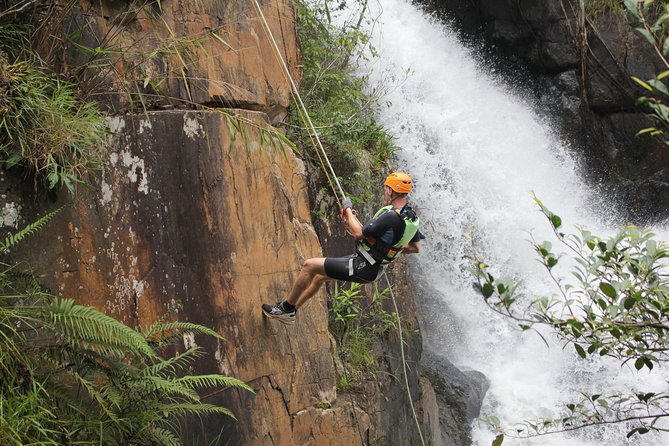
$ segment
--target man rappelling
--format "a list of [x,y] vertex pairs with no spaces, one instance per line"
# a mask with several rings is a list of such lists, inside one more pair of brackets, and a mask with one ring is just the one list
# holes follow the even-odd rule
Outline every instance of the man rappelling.
[[262,304],[263,313],[268,317],[289,325],[294,324],[297,310],[320,289],[323,283],[329,280],[338,280],[350,282],[367,283],[377,280],[383,273],[386,266],[398,257],[400,253],[419,253],[419,241],[424,238],[419,229],[420,220],[408,203],[407,196],[412,188],[412,181],[408,174],[393,171],[384,182],[384,198],[387,206],[381,208],[363,228],[353,212],[351,200],[346,197],[342,202],[342,216],[351,234],[359,244],[356,253],[342,257],[325,257],[311,258],[305,261],[288,297],[283,301],[272,305]]

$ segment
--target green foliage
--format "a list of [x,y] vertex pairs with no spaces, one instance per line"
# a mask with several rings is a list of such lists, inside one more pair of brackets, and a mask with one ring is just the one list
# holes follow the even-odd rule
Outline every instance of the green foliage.
[[268,128],[238,114],[234,114],[228,111],[221,109],[217,110],[223,114],[226,120],[230,137],[230,147],[234,147],[237,138],[241,137],[248,153],[252,150],[252,140],[249,136],[249,128],[253,128],[257,130],[259,147],[261,149],[271,148],[275,151],[283,153],[286,146],[295,150],[295,144],[282,133],[272,128]]
[[341,289],[335,283],[335,289],[331,299],[329,311],[329,327],[334,336],[343,343],[348,332],[353,329],[362,329],[376,335],[381,335],[397,328],[397,320],[395,314],[388,312],[383,308],[384,302],[389,296],[389,288],[381,290],[377,283],[373,283],[373,292],[369,298],[363,292],[362,284],[352,282],[349,287]]
[[[375,122],[374,113],[384,92],[384,87],[376,88],[370,95],[364,92],[370,91],[368,77],[354,74],[356,68],[351,61],[359,57],[365,57],[364,48],[368,47],[369,36],[360,30],[366,8],[361,0],[361,14],[354,22],[336,26],[331,20],[331,14],[339,7],[339,3],[332,0],[323,0],[316,2],[296,2],[298,31],[303,57],[303,75],[301,83],[301,95],[328,155],[336,166],[336,170],[343,175],[340,179],[344,188],[363,202],[373,198],[373,192],[370,186],[370,174],[383,168],[395,150],[392,136],[382,127]],[[305,157],[314,156],[307,125],[301,121],[297,109],[293,108],[289,117],[290,137],[294,140]]]
[[350,288],[346,289],[339,289],[337,284],[335,284],[335,291],[332,297],[330,309],[331,325],[339,326],[342,333],[346,332],[350,328],[354,321],[353,320],[360,315],[361,309],[361,301],[364,297],[361,284],[357,283],[351,283]]
[[651,117],[657,125],[645,128],[639,131],[636,135],[648,134],[654,137],[661,137],[667,146],[669,143],[664,136],[665,131],[669,128],[669,109],[666,104],[669,92],[664,80],[669,74],[669,36],[667,29],[669,22],[669,3],[665,0],[660,1],[646,0],[642,1],[630,0],[624,0],[624,6],[635,26],[635,30],[643,36],[653,48],[666,69],[651,79],[644,80],[632,75],[632,80],[644,90],[645,94],[637,99],[637,105],[647,110],[647,115]]
[[605,13],[620,13],[624,11],[624,8],[621,0],[585,0],[585,11],[588,17],[595,17]]
[[378,370],[377,360],[374,353],[374,345],[375,339],[369,331],[362,329],[353,329],[348,334],[341,348],[341,358],[346,368],[346,373],[349,384],[353,387],[363,382],[367,378],[374,375]]
[[0,444],[9,446],[30,444],[39,445],[87,445],[110,444],[149,445],[180,445],[178,422],[191,417],[214,414],[233,416],[227,408],[205,403],[198,394],[199,389],[231,387],[252,391],[247,385],[237,379],[221,375],[190,375],[189,370],[195,360],[204,354],[198,346],[184,350],[179,345],[185,335],[201,334],[221,339],[220,335],[207,327],[185,322],[161,322],[137,331],[91,307],[76,304],[72,299],[55,297],[43,292],[32,276],[18,273],[15,267],[3,264],[0,270]]
[[38,231],[62,211],[62,207],[43,216],[36,221],[26,226],[16,233],[8,235],[3,242],[0,242],[0,253],[5,254],[14,246],[21,242],[25,238]]
[[384,335],[398,328],[396,314],[386,311],[383,307],[384,302],[388,297],[389,289],[380,290],[376,282],[370,297],[365,295],[361,284],[351,283],[349,288],[340,289],[337,284],[331,299],[329,311],[329,328],[339,347],[339,352],[346,371],[345,375],[340,378],[339,391],[345,391],[350,390],[361,384],[365,379],[374,376],[378,371],[378,365],[374,349],[375,343]]
[[83,183],[86,173],[100,168],[102,153],[107,145],[106,122],[94,104],[77,100],[75,87],[49,74],[37,54],[31,51],[26,36],[11,28],[0,25],[0,98],[0,161],[7,167],[21,165],[33,172],[44,181],[50,190],[65,186],[72,195],[77,184]]
[[[646,368],[653,371],[655,365],[669,361],[669,277],[667,273],[669,253],[669,246],[655,239],[653,233],[631,226],[620,228],[617,234],[605,239],[593,234],[585,228],[578,227],[575,233],[563,232],[561,219],[549,210],[535,197],[536,202],[547,219],[560,246],[566,249],[566,254],[555,254],[551,242],[531,242],[539,260],[559,291],[559,297],[538,297],[529,301],[519,291],[521,285],[512,279],[494,277],[483,262],[476,260],[471,270],[477,279],[473,286],[491,309],[516,321],[524,331],[539,325],[549,326],[564,343],[572,346],[579,357],[585,359],[591,356],[608,356],[620,361],[621,365],[629,363],[639,370]],[[655,423],[669,416],[669,392],[624,394],[594,395],[583,394],[580,400],[567,405],[567,411],[555,419],[544,419],[523,423],[506,432],[507,435],[529,436],[602,424],[627,421],[637,423],[627,437],[661,428]],[[569,257],[570,276],[558,276],[554,268],[559,262],[564,263]]]

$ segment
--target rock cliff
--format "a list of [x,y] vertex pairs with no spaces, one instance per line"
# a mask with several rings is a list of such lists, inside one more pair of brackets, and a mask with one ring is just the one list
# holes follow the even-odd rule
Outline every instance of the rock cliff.
[[[268,322],[260,313],[260,303],[280,300],[289,290],[304,259],[323,254],[311,221],[307,176],[303,164],[279,138],[271,123],[286,114],[290,89],[278,66],[251,2],[171,1],[149,3],[149,10],[118,1],[80,1],[45,25],[37,47],[55,67],[80,67],[91,91],[109,111],[110,148],[101,173],[90,178],[91,188],[81,188],[72,202],[62,193],[54,203],[15,172],[2,172],[3,230],[20,227],[47,211],[64,204],[66,210],[46,229],[11,254],[30,265],[53,293],[74,297],[79,303],[92,305],[134,326],[144,326],[164,317],[204,324],[220,332],[226,341],[184,338],[184,347],[200,342],[209,355],[198,363],[196,372],[222,372],[249,382],[255,394],[224,388],[205,398],[233,410],[238,421],[216,418],[188,425],[187,436],[192,444],[276,445],[420,444],[403,381],[397,334],[384,338],[386,359],[379,382],[370,383],[366,395],[337,394],[337,370],[327,324],[326,294],[322,292],[299,311],[295,327]],[[417,373],[422,344],[417,329],[406,336],[410,387],[427,440],[441,441],[437,403],[431,384]],[[291,1],[273,0],[260,2],[294,76],[299,79],[299,50]],[[405,269],[399,264],[394,274],[403,316],[416,328],[417,317]],[[68,41],[62,52],[53,51],[52,41]],[[97,64],[85,63],[91,53],[103,54]]]

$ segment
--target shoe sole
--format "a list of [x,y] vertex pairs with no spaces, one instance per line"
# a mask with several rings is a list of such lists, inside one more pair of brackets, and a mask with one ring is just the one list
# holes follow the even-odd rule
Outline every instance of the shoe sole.
[[295,321],[295,316],[294,316],[289,319],[286,318],[282,316],[273,315],[267,312],[263,309],[262,308],[263,314],[269,318],[277,320],[282,323],[286,325],[294,325]]

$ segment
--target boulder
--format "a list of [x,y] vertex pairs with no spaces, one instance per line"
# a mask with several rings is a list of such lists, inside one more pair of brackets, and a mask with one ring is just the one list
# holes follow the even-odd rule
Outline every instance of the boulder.
[[424,352],[422,365],[425,375],[433,385],[439,409],[439,415],[442,436],[441,440],[444,446],[461,446],[471,444],[471,435],[470,424],[479,414],[483,399],[489,387],[489,383],[486,377],[480,372],[472,370],[462,371],[455,366],[443,355],[433,352]]

